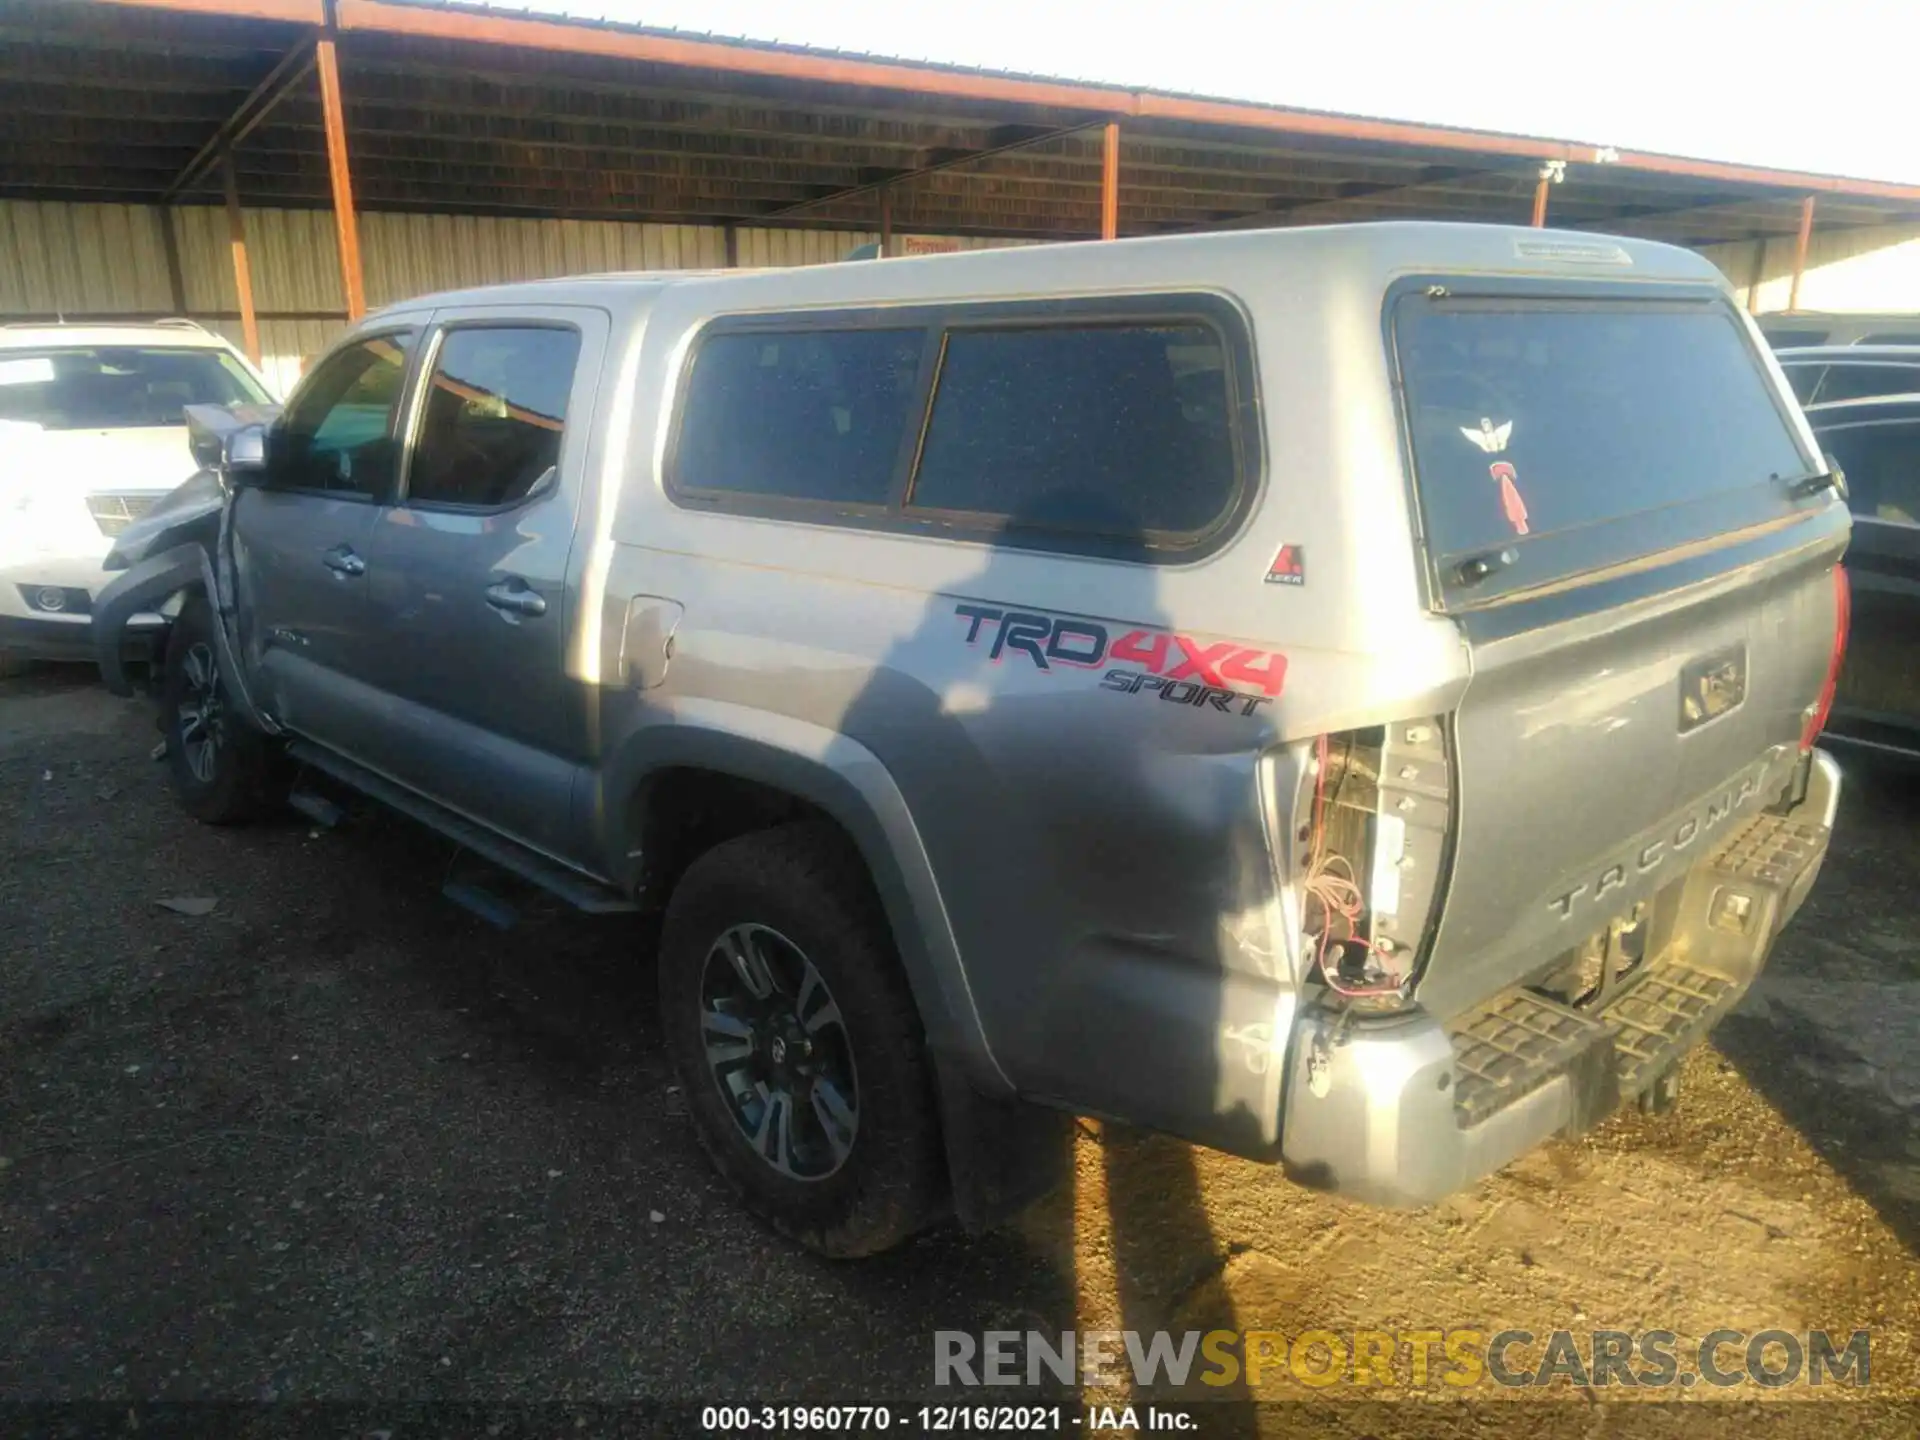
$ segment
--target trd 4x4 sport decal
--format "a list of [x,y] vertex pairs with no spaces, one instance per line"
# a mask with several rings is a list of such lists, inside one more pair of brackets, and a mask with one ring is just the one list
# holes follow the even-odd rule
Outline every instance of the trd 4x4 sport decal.
[[1111,626],[1096,621],[1001,608],[975,603],[962,603],[955,606],[955,615],[967,622],[966,644],[989,644],[989,659],[998,664],[1010,651],[1024,656],[1045,673],[1062,666],[1072,669],[1093,669],[1109,664],[1099,688],[1127,694],[1152,694],[1164,701],[1250,716],[1281,693],[1287,668],[1284,655],[1226,642],[1205,642],[1179,633],[1130,627],[1116,637]]

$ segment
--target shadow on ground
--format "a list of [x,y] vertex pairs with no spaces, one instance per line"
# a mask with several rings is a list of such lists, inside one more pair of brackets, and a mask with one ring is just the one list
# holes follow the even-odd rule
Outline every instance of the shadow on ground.
[[[449,849],[411,825],[373,811],[326,835],[290,821],[230,832],[194,826],[167,801],[149,713],[70,676],[0,682],[0,1397],[507,1400],[933,1399],[933,1332],[1281,1323],[1323,1310],[1328,1264],[1364,1271],[1373,1249],[1425,1277],[1417,1290],[1384,1273],[1363,1285],[1396,1319],[1524,1314],[1548,1236],[1586,1233],[1545,1208],[1562,1193],[1631,1211],[1634,1199],[1547,1171],[1589,1164],[1576,1145],[1522,1167],[1543,1190],[1541,1235],[1513,1229],[1519,1182],[1493,1182],[1437,1218],[1364,1212],[1290,1189],[1279,1176],[1118,1128],[1077,1138],[1074,1184],[1002,1232],[973,1241],[947,1229],[857,1267],[816,1262],[745,1218],[698,1153],[656,1041],[650,939],[625,919],[588,920],[533,898],[514,932],[495,931],[440,898]],[[1916,1238],[1916,873],[1920,780],[1913,771],[1851,761],[1840,847],[1753,999],[1715,1036],[1719,1048],[1913,1250]],[[1684,1104],[1659,1146],[1689,1158],[1724,1115]],[[1904,1270],[1853,1294],[1857,1303],[1897,1303]],[[157,900],[215,899],[206,916],[169,914]],[[1637,1316],[1666,1302],[1622,1281]],[[1724,1243],[1692,1232],[1667,1236],[1676,1247]],[[1564,1316],[1568,1299],[1541,1290],[1543,1311]],[[1216,1406],[1219,1426],[1250,1418]]]
[[1811,896],[1782,939],[1752,994],[1715,1032],[1714,1043],[1758,1092],[1787,1118],[1899,1236],[1910,1252],[1920,1254],[1920,897],[1912,884],[1920,869],[1920,763],[1834,744],[1847,778],[1834,846]]
[[[740,1212],[697,1150],[655,1034],[651,935],[627,918],[583,918],[536,894],[514,892],[522,923],[501,933],[453,906],[437,892],[468,864],[420,828],[369,807],[327,834],[293,818],[224,832],[194,825],[169,804],[148,708],[106,697],[79,672],[44,671],[0,684],[0,908],[7,916],[0,999],[0,1396],[553,1399],[953,1398],[931,1390],[934,1330],[1071,1329],[1085,1309],[1072,1189],[1003,1232],[974,1240],[945,1228],[875,1262],[833,1266],[777,1241]],[[1198,1275],[1219,1267],[1197,1193],[1166,1194],[1164,1165],[1138,1174],[1141,1139],[1115,1150],[1106,1183],[1123,1257],[1150,1235],[1154,1262],[1122,1273]],[[1101,1323],[1144,1324],[1155,1303],[1135,1285]],[[205,916],[171,914],[158,900],[214,899]]]

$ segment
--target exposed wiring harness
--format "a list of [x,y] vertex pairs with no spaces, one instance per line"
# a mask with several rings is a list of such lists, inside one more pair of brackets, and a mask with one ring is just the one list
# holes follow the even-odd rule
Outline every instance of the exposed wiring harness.
[[[1329,737],[1323,733],[1316,740],[1314,794],[1306,871],[1302,881],[1303,895],[1318,905],[1320,925],[1316,939],[1316,965],[1327,987],[1344,998],[1357,999],[1400,995],[1405,979],[1389,974],[1386,980],[1355,986],[1342,981],[1338,972],[1341,952],[1349,942],[1362,942],[1371,961],[1375,949],[1360,936],[1360,922],[1366,900],[1348,857],[1327,850],[1326,811],[1329,803],[1337,806],[1351,768],[1353,741],[1348,739],[1343,755],[1341,775],[1330,802],[1325,791],[1330,755]],[[1333,933],[1337,921],[1347,932],[1337,938]]]

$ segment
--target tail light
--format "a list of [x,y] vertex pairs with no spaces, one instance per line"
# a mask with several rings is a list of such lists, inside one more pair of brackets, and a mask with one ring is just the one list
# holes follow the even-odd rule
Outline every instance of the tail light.
[[1827,722],[1835,697],[1845,655],[1850,627],[1851,604],[1849,579],[1843,566],[1836,563],[1832,570],[1835,602],[1834,632],[1828,671],[1817,702],[1810,708],[1799,746],[1803,752],[1811,749]]
[[1440,718],[1428,717],[1320,736],[1295,806],[1295,875],[1299,877],[1302,923],[1309,968],[1341,994],[1378,1001],[1407,997],[1432,941],[1450,857],[1453,810],[1451,760],[1446,727]]

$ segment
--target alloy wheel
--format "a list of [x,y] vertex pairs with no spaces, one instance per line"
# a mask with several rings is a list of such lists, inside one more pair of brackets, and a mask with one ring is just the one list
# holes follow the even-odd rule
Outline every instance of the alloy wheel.
[[710,947],[702,969],[700,989],[702,1044],[707,1063],[730,1114],[754,1153],[777,1172],[796,1181],[820,1181],[838,1172],[849,1158],[858,1131],[860,1098],[851,1042],[842,1013],[819,971],[798,947],[770,927],[742,923],[725,930]]
[[188,766],[196,781],[210,785],[215,779],[219,753],[226,741],[223,705],[216,662],[210,644],[196,640],[183,656],[182,673],[185,688],[178,705],[178,736]]

